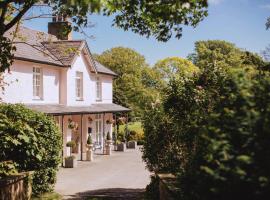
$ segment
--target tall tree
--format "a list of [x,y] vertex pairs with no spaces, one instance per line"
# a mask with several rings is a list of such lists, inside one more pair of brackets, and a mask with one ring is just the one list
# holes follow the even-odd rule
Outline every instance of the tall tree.
[[265,63],[262,58],[258,55],[241,49],[237,47],[232,43],[226,41],[218,40],[210,40],[208,41],[199,41],[195,43],[195,53],[189,55],[189,59],[192,60],[195,65],[199,67],[206,67],[212,65],[222,67],[234,68],[243,67],[253,67],[257,68],[264,67]]
[[[5,54],[1,54],[0,63],[1,63],[0,72],[2,72],[10,66],[12,58],[10,51],[12,43],[8,38],[4,37],[4,34],[23,19],[29,19],[38,18],[51,15],[61,15],[70,18],[73,23],[75,31],[88,25],[88,14],[100,13],[106,16],[114,16],[113,25],[121,28],[125,30],[130,30],[134,32],[147,37],[154,36],[157,40],[166,41],[170,39],[173,35],[178,38],[180,38],[182,34],[182,25],[190,25],[194,27],[207,15],[207,0],[180,0],[171,0],[167,1],[151,0],[110,0],[106,1],[98,0],[82,0],[78,1],[70,0],[0,0],[0,48],[1,52],[6,52]],[[38,14],[34,16],[27,16],[28,11],[37,6],[47,7],[46,9],[47,13]],[[69,26],[67,30],[72,29]]]
[[189,76],[199,71],[199,68],[194,65],[193,63],[188,60],[178,57],[170,57],[159,61],[155,64],[154,69],[159,75],[160,80],[162,80],[165,82],[167,82],[172,78],[179,75],[185,76]]
[[[104,52],[100,55],[95,56],[97,61],[98,61],[117,73],[118,77],[114,80],[113,89],[113,99],[115,103],[132,108],[133,112],[132,111],[133,116],[141,117],[141,116],[146,104],[148,104],[153,101],[153,99],[157,97],[157,92],[154,87],[152,87],[151,83],[145,81],[145,77],[152,77],[151,70],[145,61],[144,57],[135,51],[131,49],[122,47],[118,47],[110,49]],[[152,80],[156,79],[153,76]]]

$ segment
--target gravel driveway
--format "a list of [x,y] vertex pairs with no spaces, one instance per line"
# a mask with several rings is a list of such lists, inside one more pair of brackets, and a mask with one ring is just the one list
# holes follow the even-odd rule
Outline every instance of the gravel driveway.
[[[70,169],[66,168],[61,168],[58,174],[58,179],[55,190],[66,199],[107,199],[105,200],[118,199],[134,200],[141,199],[146,186],[150,181],[150,173],[145,169],[145,165],[142,161],[141,157],[141,153],[139,149],[130,149],[125,152],[117,152],[113,151],[111,156],[103,155],[95,156],[95,160],[92,162],[83,161],[78,163],[78,167]],[[96,198],[89,198],[94,197]]]

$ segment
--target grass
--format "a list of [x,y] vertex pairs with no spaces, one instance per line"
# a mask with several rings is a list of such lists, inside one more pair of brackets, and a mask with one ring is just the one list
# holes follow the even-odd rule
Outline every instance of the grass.
[[37,197],[32,197],[32,200],[61,200],[62,198],[63,197],[59,194],[54,192],[50,193],[46,193],[41,195]]
[[[144,132],[142,127],[142,123],[140,122],[130,122],[129,124],[128,122],[128,127],[129,131],[135,131],[137,133],[133,138],[133,139],[139,141],[140,139],[141,141],[144,136]],[[125,129],[126,125],[121,125],[119,128],[119,133],[120,135],[124,135],[125,131]]]
[[[132,122],[128,123],[128,128],[131,132],[131,130],[135,131],[139,134],[143,135],[144,131],[143,133],[142,123],[140,122]],[[121,132],[124,132],[125,130],[126,125],[122,125],[119,127],[119,131]]]

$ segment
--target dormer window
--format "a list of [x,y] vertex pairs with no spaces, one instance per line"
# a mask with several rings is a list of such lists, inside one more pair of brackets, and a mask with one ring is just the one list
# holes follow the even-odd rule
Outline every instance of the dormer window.
[[96,100],[98,101],[102,101],[102,83],[100,77],[97,77],[96,80]]
[[83,72],[76,72],[76,84],[75,82],[76,86],[76,100],[83,100]]
[[38,67],[33,67],[33,98],[36,99],[42,99],[43,93],[43,84],[42,69]]

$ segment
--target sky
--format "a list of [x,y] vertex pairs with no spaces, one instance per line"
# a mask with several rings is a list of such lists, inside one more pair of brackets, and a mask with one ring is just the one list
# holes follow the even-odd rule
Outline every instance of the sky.
[[[79,33],[73,33],[73,39],[86,39],[92,53],[100,53],[111,48],[120,46],[132,48],[141,54],[145,56],[146,60],[150,65],[154,65],[159,60],[168,57],[177,56],[185,58],[186,56],[194,51],[194,42],[201,40],[225,40],[234,43],[237,47],[260,54],[270,42],[270,30],[266,30],[265,25],[267,19],[270,15],[270,0],[209,0],[209,15],[196,28],[188,27],[184,27],[182,39],[171,38],[167,43],[157,41],[153,38],[148,39],[144,37],[131,32],[122,30],[111,26],[113,18],[96,15],[91,15],[89,19],[94,25],[94,27],[85,30],[87,35],[91,35],[94,37],[90,39]],[[24,25],[33,29],[47,32],[47,19],[27,21]]]

